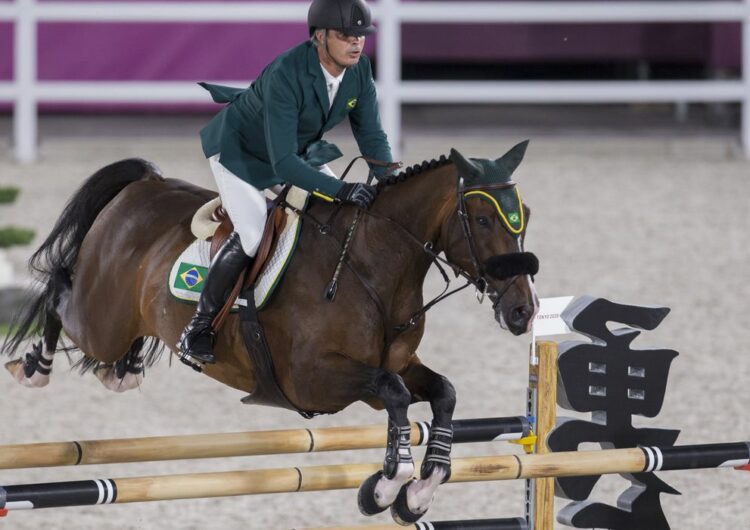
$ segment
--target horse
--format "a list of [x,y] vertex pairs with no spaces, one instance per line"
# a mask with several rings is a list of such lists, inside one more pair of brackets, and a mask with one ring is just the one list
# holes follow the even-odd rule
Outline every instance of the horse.
[[[334,413],[359,400],[388,413],[388,437],[383,469],[363,482],[357,498],[361,512],[369,516],[390,508],[396,521],[410,525],[427,511],[438,486],[450,477],[451,424],[456,398],[449,379],[425,366],[416,352],[425,329],[424,278],[433,263],[442,263],[490,298],[498,324],[517,336],[528,331],[539,306],[532,279],[539,266],[534,255],[523,251],[529,212],[510,176],[524,157],[526,141],[496,160],[468,159],[456,151],[380,179],[377,197],[369,210],[312,199],[306,211],[295,254],[270,302],[258,314],[273,360],[273,378],[294,408],[311,413]],[[29,261],[42,286],[18,319],[2,350],[12,355],[32,336],[42,336],[29,354],[7,364],[18,381],[28,386],[43,386],[48,380],[62,331],[83,354],[78,364],[82,371],[96,369],[109,389],[120,390],[134,387],[142,382],[142,366],[155,363],[164,346],[176,354],[179,334],[193,313],[193,307],[171,297],[165,281],[177,256],[195,239],[189,227],[194,213],[217,194],[181,180],[163,177],[153,164],[141,159],[127,159],[103,167],[88,178],[67,204],[52,231]],[[258,370],[251,361],[241,337],[239,318],[232,313],[226,320],[215,345],[217,363],[201,367],[207,376],[251,395],[259,385]],[[415,468],[410,450],[409,404],[428,400],[434,417],[419,480],[413,479]],[[324,296],[332,271],[344,259],[335,299]],[[348,233],[351,237],[344,257],[341,249]]]

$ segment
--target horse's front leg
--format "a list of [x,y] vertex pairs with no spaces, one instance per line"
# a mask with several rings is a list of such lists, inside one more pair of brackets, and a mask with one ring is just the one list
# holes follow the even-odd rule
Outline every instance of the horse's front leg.
[[451,469],[450,455],[453,435],[452,420],[456,402],[455,390],[452,384],[443,376],[435,372],[416,361],[407,368],[403,375],[404,382],[414,397],[414,401],[429,401],[433,415],[433,419],[427,444],[427,451],[420,470],[420,480],[414,480],[403,487],[391,509],[394,519],[401,524],[413,524],[429,509],[438,486],[450,479]]
[[382,402],[388,412],[388,429],[386,453],[383,470],[376,473],[363,482],[359,489],[358,500],[360,511],[367,516],[382,512],[394,502],[404,484],[411,480],[415,471],[410,445],[411,428],[407,415],[407,410],[411,400],[411,395],[400,376],[377,368],[378,374],[374,379],[372,388],[373,396]]

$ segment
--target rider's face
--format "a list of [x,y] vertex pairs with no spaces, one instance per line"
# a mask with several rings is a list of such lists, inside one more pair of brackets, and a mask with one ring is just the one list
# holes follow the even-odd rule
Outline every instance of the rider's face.
[[326,37],[327,43],[327,52],[338,66],[349,67],[356,65],[360,59],[365,40],[364,36],[359,37],[348,35],[335,30],[329,30]]

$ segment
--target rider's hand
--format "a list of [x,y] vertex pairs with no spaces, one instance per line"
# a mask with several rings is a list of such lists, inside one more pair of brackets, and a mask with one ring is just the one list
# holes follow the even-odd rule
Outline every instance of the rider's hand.
[[375,198],[376,194],[376,187],[362,183],[344,183],[343,185],[336,195],[337,199],[343,202],[356,205],[364,209],[368,209]]

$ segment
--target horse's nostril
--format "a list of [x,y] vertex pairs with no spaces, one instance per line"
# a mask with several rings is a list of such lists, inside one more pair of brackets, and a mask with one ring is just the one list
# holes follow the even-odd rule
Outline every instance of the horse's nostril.
[[533,313],[533,308],[528,305],[523,305],[515,308],[511,310],[510,317],[511,322],[515,324],[522,324],[527,322]]

